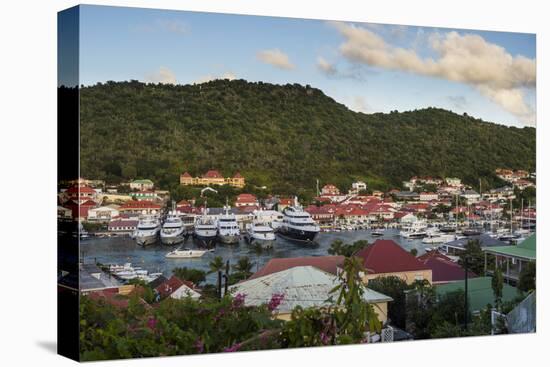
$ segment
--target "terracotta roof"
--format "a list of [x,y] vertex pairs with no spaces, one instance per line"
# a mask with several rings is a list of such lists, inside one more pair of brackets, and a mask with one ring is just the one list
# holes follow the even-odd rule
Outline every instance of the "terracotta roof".
[[119,208],[119,210],[130,209],[160,209],[161,207],[160,205],[152,203],[153,202],[143,201],[129,201],[125,203]]
[[369,273],[391,273],[407,271],[426,270],[430,268],[418,260],[412,255],[392,240],[376,240],[374,243],[360,250],[354,255],[363,259],[363,264]]
[[191,206],[190,202],[184,199],[180,201],[176,204],[178,206],[176,207],[185,206]]
[[81,192],[79,193],[87,193],[94,194],[97,192],[96,191],[88,186],[83,185],[79,186],[77,185],[73,185],[75,186],[72,186],[65,191],[70,194]]
[[274,258],[272,259],[258,271],[252,275],[249,279],[253,279],[299,266],[312,266],[329,273],[336,274],[338,266],[342,264],[345,258],[344,256],[312,256],[308,257],[284,258]]
[[239,173],[241,172],[237,172],[233,177],[234,178],[243,178],[243,176]]
[[82,206],[94,206],[98,205],[93,201],[91,200],[86,200],[86,201],[79,205]]
[[223,178],[223,177],[219,171],[215,170],[209,170],[209,171],[205,173],[202,177],[205,178]]
[[246,193],[245,193],[238,195],[236,199],[236,202],[250,202],[254,203],[257,201],[257,197],[255,195]]
[[181,175],[184,177],[191,178],[192,177],[187,171]]
[[155,288],[155,290],[160,294],[161,298],[165,298],[169,296],[174,292],[184,285],[191,289],[195,289],[195,284],[189,281],[182,280],[175,276],[172,277]]
[[[437,251],[430,251],[417,258],[421,262],[432,270],[432,282],[436,283],[463,280],[465,273],[463,268],[458,264],[443,254]],[[471,277],[477,277],[477,275],[469,271],[468,276]]]

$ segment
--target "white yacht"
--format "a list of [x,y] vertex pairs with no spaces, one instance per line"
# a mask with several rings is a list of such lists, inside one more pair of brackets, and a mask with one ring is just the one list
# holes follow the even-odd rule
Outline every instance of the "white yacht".
[[278,233],[283,237],[302,242],[312,242],[320,231],[320,227],[311,217],[309,213],[305,212],[301,206],[297,203],[297,198],[295,198],[295,205],[288,207],[283,210],[283,222],[280,227]]
[[204,207],[203,213],[197,220],[195,224],[194,233],[195,238],[200,241],[204,244],[208,246],[214,242],[217,236],[217,226],[216,222],[214,218],[207,215],[208,213],[208,209]]
[[267,225],[274,229],[275,231],[279,229],[283,223],[284,217],[280,212],[273,210],[256,210],[252,212],[253,217],[253,221]]
[[452,234],[448,234],[439,232],[428,232],[426,236],[422,240],[423,243],[428,244],[437,244],[446,243],[455,240],[456,235]]
[[203,256],[205,254],[209,252],[213,252],[213,249],[209,250],[201,250],[185,248],[181,249],[179,248],[170,252],[165,255],[166,258],[178,259],[185,258],[199,258]]
[[228,244],[234,244],[239,242],[240,236],[240,231],[235,214],[230,212],[230,207],[227,205],[223,207],[224,211],[223,214],[219,217],[217,222],[218,232],[218,237],[221,243]]
[[162,226],[160,233],[161,244],[162,243],[166,245],[174,245],[180,243],[184,241],[186,231],[182,219],[174,212],[170,212]]
[[406,238],[412,239],[425,237],[427,235],[426,228],[426,224],[422,222],[415,222],[405,228],[404,226],[400,232],[400,236]]
[[272,248],[275,241],[275,234],[273,228],[263,223],[254,221],[248,228],[245,237],[248,243],[254,245],[258,245],[265,249]]
[[135,234],[135,239],[138,245],[143,246],[154,244],[158,239],[159,234],[161,227],[160,221],[158,217],[154,215],[142,215],[139,220]]

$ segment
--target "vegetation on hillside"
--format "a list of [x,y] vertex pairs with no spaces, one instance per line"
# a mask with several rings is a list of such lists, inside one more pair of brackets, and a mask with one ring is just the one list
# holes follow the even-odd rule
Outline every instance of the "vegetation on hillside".
[[296,84],[277,85],[239,80],[216,80],[198,85],[177,85],[145,84],[137,81],[100,83],[81,89],[80,97],[81,175],[117,183],[135,178],[151,178],[160,188],[171,189],[178,185],[180,172],[187,171],[196,176],[210,169],[219,169],[226,177],[240,170],[252,187],[266,187],[271,193],[308,195],[314,192],[317,178],[322,184],[329,182],[347,190],[354,179],[366,180],[372,189],[386,189],[399,186],[402,180],[414,175],[456,176],[477,187],[481,176],[485,188],[497,183],[493,170],[500,168],[535,170],[535,129],[508,127],[434,108],[402,112],[366,114],[353,112],[313,87]]

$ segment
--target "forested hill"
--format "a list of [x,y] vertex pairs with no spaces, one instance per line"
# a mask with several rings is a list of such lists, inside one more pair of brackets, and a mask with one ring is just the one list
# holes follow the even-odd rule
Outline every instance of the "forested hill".
[[289,193],[299,189],[313,190],[317,177],[322,184],[330,182],[347,188],[353,179],[365,179],[373,187],[385,188],[399,185],[402,180],[414,175],[457,176],[476,184],[480,175],[490,183],[494,179],[493,170],[498,167],[535,170],[535,129],[507,127],[440,109],[429,108],[407,112],[366,114],[353,112],[315,88],[296,84],[278,85],[248,82],[243,80],[218,80],[197,85],[156,85],[137,82],[111,82],[81,88],[81,176],[100,178],[113,182],[135,178],[151,178],[160,186],[166,188],[176,185],[181,171],[189,171],[193,176],[209,169],[219,169],[225,176],[240,171],[252,184],[266,186],[276,193]]

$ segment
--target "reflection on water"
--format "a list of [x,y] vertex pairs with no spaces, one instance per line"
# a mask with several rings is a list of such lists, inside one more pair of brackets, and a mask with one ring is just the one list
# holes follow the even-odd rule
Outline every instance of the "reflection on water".
[[[432,245],[423,244],[420,239],[410,240],[399,237],[397,230],[387,230],[382,237],[372,237],[369,231],[360,230],[334,233],[320,233],[317,238],[318,246],[306,246],[294,243],[278,237],[273,249],[257,252],[254,246],[247,245],[242,239],[238,245],[217,245],[214,253],[206,253],[202,258],[190,259],[166,259],[164,255],[173,248],[159,244],[143,248],[137,245],[134,240],[127,237],[95,238],[81,242],[80,249],[82,257],[87,264],[95,261],[105,264],[129,262],[136,266],[140,266],[150,272],[162,272],[166,276],[171,276],[173,268],[180,267],[194,268],[207,271],[209,262],[216,256],[221,256],[224,261],[230,260],[230,264],[235,264],[240,257],[248,256],[255,265],[253,271],[259,269],[273,257],[282,258],[308,256],[319,256],[328,255],[327,251],[333,241],[338,239],[346,243],[351,243],[358,240],[366,240],[371,243],[378,239],[392,239],[407,250],[416,248],[419,254],[425,253],[425,248]],[[190,238],[182,247],[196,247],[194,241]],[[215,282],[216,276],[212,274],[207,277],[207,282]]]

